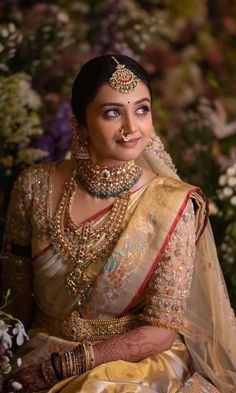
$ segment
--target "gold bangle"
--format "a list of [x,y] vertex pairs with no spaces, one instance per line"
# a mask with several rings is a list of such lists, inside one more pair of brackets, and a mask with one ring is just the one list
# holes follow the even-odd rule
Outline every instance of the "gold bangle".
[[79,343],[76,347],[71,350],[64,352],[60,357],[62,368],[62,377],[67,378],[76,375],[80,375],[84,373],[94,367],[94,353],[93,348],[91,343],[85,342],[87,343]]
[[95,355],[92,343],[90,342],[88,342],[88,349],[90,357],[90,369],[93,369],[95,366]]
[[66,365],[65,354],[64,352],[61,356],[62,373],[63,379],[67,378],[67,372]]

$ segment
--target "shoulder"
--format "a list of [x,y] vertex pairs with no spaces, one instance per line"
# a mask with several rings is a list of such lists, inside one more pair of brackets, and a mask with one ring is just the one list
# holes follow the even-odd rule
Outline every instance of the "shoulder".
[[54,167],[55,167],[57,163],[55,162],[51,163],[42,163],[33,165],[25,169],[19,174],[18,179],[34,178],[35,176],[38,177],[49,174]]
[[188,195],[191,197],[198,194],[207,202],[207,198],[199,186],[193,185],[189,183],[182,181],[183,180],[167,177],[157,176],[150,184],[151,188],[156,192],[160,191],[160,189],[168,194],[179,193],[179,194]]
[[47,183],[48,177],[51,172],[52,172],[56,165],[56,163],[44,163],[42,164],[36,164],[25,169],[19,174],[14,184],[14,189],[17,188],[23,190],[30,190],[35,186],[40,184]]
[[195,218],[196,226],[197,238],[199,238],[204,229],[207,222],[208,214],[208,200],[203,192],[200,187],[190,184],[179,179],[175,179],[167,177],[161,177],[159,176],[151,182],[148,188],[148,194],[151,199],[155,204],[161,201],[162,206],[170,205],[170,210],[173,210],[175,206],[177,211],[179,215],[184,211],[186,206],[193,211]]

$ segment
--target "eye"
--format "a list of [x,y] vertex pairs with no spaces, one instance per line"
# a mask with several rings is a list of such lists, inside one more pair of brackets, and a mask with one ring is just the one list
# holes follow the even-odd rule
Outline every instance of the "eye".
[[110,109],[106,111],[105,110],[104,116],[109,118],[114,117],[116,117],[120,115],[120,113],[119,109],[113,108]]
[[144,115],[148,113],[149,111],[150,113],[150,107],[149,107],[145,105],[141,107],[140,107],[136,110],[136,114],[137,113],[141,115]]

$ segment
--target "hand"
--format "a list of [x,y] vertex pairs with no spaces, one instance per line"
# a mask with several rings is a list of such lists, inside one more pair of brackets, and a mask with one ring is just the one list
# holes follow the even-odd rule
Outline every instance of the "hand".
[[38,392],[42,390],[46,390],[50,388],[48,384],[45,380],[42,373],[40,365],[34,365],[24,368],[21,369],[12,375],[4,382],[3,391],[4,392],[11,392],[15,390],[12,387],[12,382],[15,381],[19,382],[22,386],[22,389],[18,391],[20,392],[18,393],[29,393]]

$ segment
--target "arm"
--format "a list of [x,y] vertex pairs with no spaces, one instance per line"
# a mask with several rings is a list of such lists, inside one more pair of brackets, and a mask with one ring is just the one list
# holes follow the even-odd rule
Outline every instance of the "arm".
[[14,317],[21,319],[26,326],[29,322],[32,305],[32,295],[31,280],[32,276],[30,259],[31,255],[30,241],[31,237],[31,226],[30,217],[32,196],[31,187],[31,180],[30,171],[28,170],[22,173],[15,182],[11,195],[9,207],[7,215],[3,249],[0,257],[2,263],[1,286],[4,291],[11,289],[11,302],[8,306],[6,311],[14,315]]
[[118,360],[123,360],[132,362],[136,362],[159,352],[165,351],[171,347],[175,338],[176,332],[173,330],[155,326],[142,326],[126,333],[122,335],[97,344],[94,347],[95,361],[95,365],[97,365],[111,361]]

